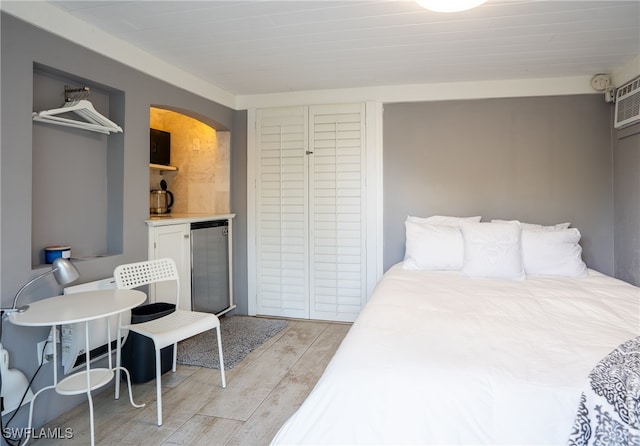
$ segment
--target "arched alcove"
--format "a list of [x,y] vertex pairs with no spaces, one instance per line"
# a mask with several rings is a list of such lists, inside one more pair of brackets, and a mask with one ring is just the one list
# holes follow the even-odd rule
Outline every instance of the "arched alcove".
[[173,107],[155,105],[150,108],[149,127],[171,133],[171,165],[177,170],[150,168],[150,190],[160,188],[160,182],[164,179],[174,196],[173,214],[220,214],[229,213],[230,203],[230,133],[228,129],[211,119],[196,113]]
[[231,131],[227,127],[214,120],[209,117],[193,111],[177,107],[170,106],[166,105],[152,104],[150,108],[154,109],[174,112],[180,114],[198,121],[209,126],[217,131]]

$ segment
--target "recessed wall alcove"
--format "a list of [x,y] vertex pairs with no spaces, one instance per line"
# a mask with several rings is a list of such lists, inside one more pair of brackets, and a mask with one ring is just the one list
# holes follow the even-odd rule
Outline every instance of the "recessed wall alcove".
[[[33,268],[44,263],[44,247],[52,245],[70,245],[72,258],[87,260],[93,258],[121,254],[123,250],[123,205],[124,137],[122,133],[103,134],[81,129],[33,121],[32,126],[32,238],[31,255]],[[87,86],[90,91],[88,99],[97,111],[123,127],[125,105],[123,92],[48,66],[33,64],[33,112],[62,107],[65,101],[65,85],[77,88]]]
[[211,119],[183,110],[161,106],[151,106],[149,115],[150,127],[171,133],[171,165],[178,170],[150,169],[149,181],[150,190],[158,189],[163,178],[166,182],[175,199],[171,212],[181,214],[225,214],[230,212],[230,133],[228,129]]

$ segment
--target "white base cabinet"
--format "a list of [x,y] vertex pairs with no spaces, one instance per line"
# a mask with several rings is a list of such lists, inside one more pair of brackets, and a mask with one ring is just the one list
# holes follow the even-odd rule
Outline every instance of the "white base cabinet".
[[[191,268],[190,257],[190,223],[151,227],[149,229],[149,260],[164,258],[170,258],[174,260],[177,266],[180,280],[179,308],[185,310],[191,310],[191,287],[190,272]],[[149,299],[152,304],[157,301],[172,302],[175,292],[172,288],[174,284],[168,283],[159,283],[150,285],[149,294]]]
[[[192,263],[193,255],[192,251],[191,228],[191,223],[219,220],[228,220],[228,244],[229,298],[228,306],[217,315],[223,314],[235,308],[233,299],[232,245],[232,220],[235,214],[191,217],[185,216],[165,217],[147,220],[148,230],[148,259],[171,258],[176,262],[180,279],[179,309],[192,311]],[[159,301],[166,302],[174,302],[175,290],[171,282],[154,284],[149,287],[149,302],[154,303]]]

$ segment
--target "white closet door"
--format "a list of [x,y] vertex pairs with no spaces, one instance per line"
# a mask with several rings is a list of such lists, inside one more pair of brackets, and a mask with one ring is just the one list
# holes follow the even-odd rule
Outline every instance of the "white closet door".
[[365,104],[338,105],[309,107],[310,154],[308,158],[309,166],[309,186],[310,284],[309,296],[310,304],[310,318],[341,321],[354,321],[366,301],[366,215],[365,202]]
[[256,115],[255,153],[256,159],[256,230],[256,314],[353,322],[365,304],[367,296],[366,210],[365,104],[346,104],[257,110]]
[[308,247],[308,225],[307,210],[308,182],[307,161],[308,139],[307,126],[307,107],[291,107],[287,108],[258,110],[256,135],[257,149],[256,198],[256,228],[257,314],[301,318],[309,318],[308,280],[309,260]]

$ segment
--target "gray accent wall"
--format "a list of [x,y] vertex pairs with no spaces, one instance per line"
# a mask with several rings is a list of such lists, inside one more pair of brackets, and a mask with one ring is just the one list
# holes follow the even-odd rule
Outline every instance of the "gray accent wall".
[[634,284],[640,287],[640,123],[616,132],[613,142],[614,148],[614,199],[615,220],[614,229],[615,273],[616,277]]
[[247,131],[247,111],[238,111],[235,118],[233,131],[235,147],[231,161],[231,198],[232,208],[236,213],[233,223],[233,252],[234,300],[237,306],[236,313],[248,315],[248,296],[247,247]]
[[[100,197],[106,187],[113,187],[115,199],[108,198],[109,218],[117,228],[114,254],[75,262],[81,273],[80,283],[111,276],[116,265],[147,259],[147,228],[144,222],[148,217],[149,183],[149,106],[158,104],[189,114],[216,128],[231,131],[231,159],[232,164],[231,181],[234,189],[246,182],[246,112],[238,112],[174,86],[35,27],[2,12],[1,17],[1,66],[0,227],[0,270],[2,306],[11,306],[15,294],[22,284],[46,270],[46,266],[34,265],[32,253],[32,187],[43,187],[33,172],[33,125],[31,117],[34,104],[34,64],[65,79],[70,74],[75,82],[84,80],[108,93],[114,91],[119,95],[110,106],[123,110],[110,117],[123,127],[125,133],[98,137],[117,142],[119,152],[113,157],[107,155],[107,165],[117,173],[93,181],[85,175],[75,175],[79,170],[95,168],[86,165],[87,159],[106,161],[104,153],[112,148],[97,147],[102,151],[79,162],[72,159],[63,165],[56,165],[62,178],[86,179],[73,185],[91,196]],[[47,337],[48,329],[17,327],[4,320],[1,343],[10,353],[10,368],[20,369],[29,379],[36,372],[35,344]],[[246,188],[234,191],[230,211],[237,214],[234,236],[235,296],[239,309],[246,309]],[[38,397],[34,417],[34,426],[39,426],[80,403],[86,404],[86,397],[64,397],[48,390]],[[92,218],[83,218],[83,209],[77,201],[61,198],[55,211],[76,215],[76,219],[65,221],[83,234]],[[57,132],[56,146],[75,146],[75,150],[92,149],[80,143],[89,136],[77,138],[77,130],[68,131],[68,138],[57,129],[39,129],[37,139],[46,145],[47,133]],[[61,292],[60,287],[50,278],[36,283],[23,295],[24,303],[41,299]],[[40,371],[33,386],[35,391],[52,382],[51,364],[47,364]],[[10,426],[26,426],[28,410],[23,409]],[[65,171],[75,173],[65,177]]]
[[408,215],[427,216],[436,214],[460,216],[482,215],[484,221],[495,219],[518,219],[525,222],[547,224],[570,222],[582,232],[583,256],[588,266],[607,274],[614,273],[614,220],[611,127],[612,108],[600,94],[552,97],[518,98],[384,104],[384,270],[403,259],[405,238],[404,221]]

